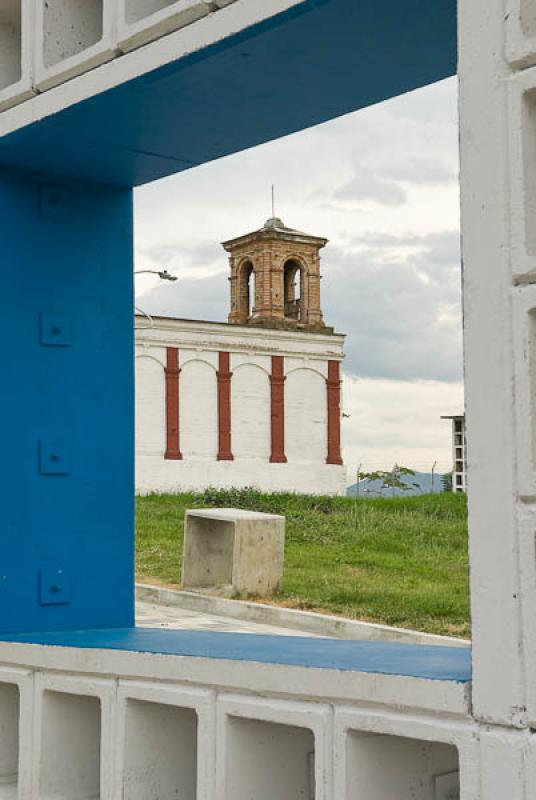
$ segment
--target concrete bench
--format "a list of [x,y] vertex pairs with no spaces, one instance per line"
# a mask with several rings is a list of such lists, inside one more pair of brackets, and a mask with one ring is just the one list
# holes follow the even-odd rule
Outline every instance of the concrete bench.
[[182,580],[185,588],[225,589],[229,592],[261,596],[271,596],[278,588],[282,577],[284,557],[285,520],[282,516],[226,508],[220,509],[188,510],[185,516],[184,551]]

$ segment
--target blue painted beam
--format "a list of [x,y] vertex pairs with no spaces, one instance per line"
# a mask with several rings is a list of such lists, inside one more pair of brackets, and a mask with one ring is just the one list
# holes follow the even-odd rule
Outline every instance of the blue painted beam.
[[331,639],[300,637],[136,628],[119,630],[76,631],[68,633],[27,634],[1,639],[10,642],[51,646],[113,650],[241,661],[409,677],[432,680],[466,683],[471,682],[471,648],[459,648],[376,642],[346,641]]
[[49,177],[5,172],[0,172],[0,219],[2,307],[0,317],[3,380],[0,395],[0,632],[133,625],[133,389],[132,190],[68,182],[57,183]]
[[295,8],[224,41],[32,125],[0,140],[0,165],[43,170],[53,174],[129,187],[142,184],[296,131],[453,75],[456,71],[456,0],[307,0]]

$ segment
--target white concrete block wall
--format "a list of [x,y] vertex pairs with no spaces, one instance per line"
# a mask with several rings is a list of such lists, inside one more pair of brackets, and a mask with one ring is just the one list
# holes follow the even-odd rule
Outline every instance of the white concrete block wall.
[[[0,135],[6,135],[27,125],[35,119],[44,119],[66,108],[179,59],[188,53],[204,48],[242,29],[260,22],[303,2],[298,0],[216,0],[210,3],[210,13],[199,16],[181,12],[192,0],[131,0],[134,15],[156,6],[160,8],[144,17],[137,35],[143,46],[124,43],[124,47],[136,46],[135,50],[124,55],[119,43],[120,30],[125,28],[126,0],[3,0],[0,4],[0,112]],[[19,6],[22,10],[21,81],[16,83],[18,39],[12,32],[14,17],[16,31]],[[165,23],[154,24],[161,14]],[[197,0],[198,5],[205,4],[204,0]]]
[[[536,68],[536,0],[508,0],[505,10],[504,0],[480,0],[460,3],[460,84],[463,236],[469,516],[473,631],[474,713],[476,719],[510,728],[502,734],[490,731],[482,752],[495,752],[485,761],[485,796],[527,796],[526,753],[515,766],[521,736],[532,728],[536,719],[536,571],[535,548],[536,515],[535,330],[536,239],[534,235],[536,211]],[[500,751],[509,766],[501,774],[496,764]]]
[[[536,527],[536,239],[534,235],[536,211],[536,67],[536,3],[532,0],[509,4],[505,30],[499,20],[500,6],[493,6],[494,17],[485,21],[495,43],[505,39],[506,61],[500,51],[488,46],[489,57],[479,86],[472,87],[472,92],[493,97],[495,119],[485,132],[474,118],[469,134],[499,167],[493,176],[495,188],[487,186],[482,168],[466,178],[475,182],[470,190],[478,204],[485,194],[497,193],[492,202],[486,203],[480,218],[466,214],[466,223],[491,231],[491,262],[485,253],[471,253],[469,268],[470,288],[480,277],[490,284],[496,302],[488,306],[481,295],[478,310],[473,305],[474,288],[468,298],[470,312],[466,337],[468,354],[487,348],[494,355],[469,379],[472,383],[473,418],[469,425],[469,444],[481,464],[500,459],[503,485],[501,498],[489,486],[489,469],[480,467],[480,483],[475,503],[485,503],[485,485],[488,481],[487,498],[494,497],[487,511],[496,521],[490,528],[484,510],[478,525],[472,524],[473,590],[474,615],[478,614],[475,664],[481,677],[475,686],[476,714],[495,719],[510,717],[511,726],[532,727],[536,718],[536,626],[534,622],[536,603],[535,535]],[[495,392],[494,413],[487,423],[503,431],[500,451],[484,453],[483,431],[479,431],[476,382],[485,371]],[[504,650],[500,664],[489,661],[491,650],[499,644]],[[506,668],[509,680],[501,680],[500,694],[492,692],[500,671]],[[503,570],[494,568],[504,555]],[[500,579],[500,589],[491,591],[491,586]],[[480,573],[484,558],[488,575]],[[497,514],[505,514],[498,527]],[[466,113],[471,114],[468,96]],[[468,146],[471,159],[478,164]]]
[[[184,800],[353,800],[399,800],[452,800],[460,780],[463,800],[522,800],[526,795],[504,791],[516,788],[519,775],[530,776],[534,770],[532,738],[525,733],[477,727],[470,718],[467,697],[455,686],[435,681],[273,665],[92,649],[0,645],[4,666],[0,668],[0,772],[0,800],[150,800],[179,796]],[[482,792],[480,786],[481,758],[495,777]],[[11,775],[20,759],[18,795]],[[32,665],[23,671],[12,665],[24,661]],[[4,782],[3,767],[9,770],[10,782]]]
[[[327,395],[326,382],[329,359],[343,359],[343,337],[268,330],[201,322],[158,319],[153,328],[139,328],[136,335],[136,486],[139,493],[205,489],[211,486],[221,488],[253,486],[265,491],[293,491],[318,494],[344,494],[346,487],[346,468],[327,463]],[[283,355],[285,360],[285,447],[288,464],[270,463],[271,445],[271,395],[270,380],[272,355]],[[166,460],[166,390],[164,373],[167,346],[179,349],[179,419],[181,460]],[[231,384],[231,445],[234,461],[217,461],[218,443],[217,377],[220,351],[230,352]]]
[[460,51],[461,179],[464,273],[464,306],[468,487],[473,631],[474,712],[477,719],[507,725],[519,724],[527,704],[522,620],[535,612],[533,608],[523,613],[519,571],[518,502],[512,298],[512,277],[516,270],[512,241],[512,206],[510,202],[510,154],[508,89],[512,72],[505,59],[505,24],[503,0],[474,0],[459,4]]
[[[0,111],[23,102],[56,86],[67,83],[72,79],[118,57],[122,53],[162,38],[230,5],[237,0],[220,0],[213,2],[206,0],[4,0],[0,5]],[[97,87],[88,83],[86,92],[82,90],[79,97],[70,96],[60,100],[56,110],[93,94]],[[108,76],[113,86],[127,77],[115,71]],[[52,107],[41,100],[37,101],[43,107],[39,115],[53,113]],[[165,63],[165,59],[157,58],[158,63]],[[142,66],[138,74],[146,70]]]

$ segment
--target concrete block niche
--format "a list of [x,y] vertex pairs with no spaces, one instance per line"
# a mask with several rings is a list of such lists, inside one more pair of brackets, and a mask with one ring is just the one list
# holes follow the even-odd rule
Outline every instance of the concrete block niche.
[[516,434],[518,453],[517,489],[521,497],[527,498],[536,496],[536,415],[534,407],[534,398],[536,390],[536,285],[515,287],[513,294],[513,308],[516,382],[518,389],[516,393],[517,427]]
[[505,17],[506,23],[506,54],[509,61],[514,64],[525,66],[536,63],[536,0],[507,0]]
[[31,756],[33,697],[33,679],[30,673],[23,670],[12,670],[0,669],[0,800],[19,800],[30,796],[32,782],[31,773]]
[[205,800],[210,794],[209,787],[213,783],[214,761],[214,697],[212,692],[196,689],[131,681],[121,681],[118,690],[117,717],[117,747],[118,763],[115,773],[114,797],[120,797],[124,800],[161,800],[165,798],[180,798],[184,800]]
[[115,48],[112,36],[115,4],[112,0],[39,0],[36,4],[35,39],[35,83],[37,88],[42,91],[90,69],[113,57]]
[[130,698],[126,702],[123,778],[120,796],[126,800],[154,800],[179,797],[183,800],[197,800],[197,740],[198,718],[194,709]]
[[228,696],[220,699],[218,708],[216,784],[219,788],[218,800],[313,800],[328,800],[331,796],[331,710],[319,703],[309,705],[304,703],[261,700]]
[[346,760],[345,793],[338,800],[397,800],[460,800],[460,785],[457,747],[447,744],[366,732],[348,731],[346,739]]
[[315,759],[315,743],[314,734],[310,729],[273,722],[235,717],[230,716],[228,720],[227,739],[227,776],[225,800],[274,800],[302,800],[316,800]]
[[[511,230],[511,260],[514,283],[518,285],[534,283],[536,276],[536,236],[534,223],[536,208],[536,66],[520,71],[508,84],[508,104],[512,123],[509,135],[509,161],[511,177],[509,188],[509,194],[512,211]],[[536,36],[535,38],[535,57],[536,55]]]
[[118,25],[119,37],[119,46],[122,50],[127,51],[138,47],[164,35],[184,27],[206,15],[218,8],[229,4],[236,0],[219,0],[215,2],[208,0],[120,0],[120,15]]
[[[532,262],[536,261],[536,234],[533,223],[536,212],[536,103],[536,87],[522,93],[522,108],[521,123],[522,139],[522,162],[519,176],[521,180],[519,186],[522,195],[521,212],[524,223],[523,237],[525,248],[525,253],[521,252],[522,256],[526,254]],[[529,266],[534,267],[533,263]]]
[[31,59],[31,3],[27,0],[4,0],[0,5],[0,111],[31,96],[32,92]]
[[112,707],[113,683],[104,680],[84,681],[73,678],[49,675],[37,677],[33,762],[34,780],[38,787],[38,796],[44,800],[94,800],[110,797]]
[[79,800],[87,800],[100,797],[101,731],[101,711],[99,698],[90,696],[80,696],[58,692],[46,691],[43,698],[42,759],[40,778],[40,797],[57,800],[71,798]]
[[519,0],[520,7],[519,10],[519,15],[524,33],[532,36],[536,35],[536,2],[533,0]]
[[19,752],[19,743],[20,695],[19,688],[16,684],[0,683],[0,800],[17,800],[18,794]]

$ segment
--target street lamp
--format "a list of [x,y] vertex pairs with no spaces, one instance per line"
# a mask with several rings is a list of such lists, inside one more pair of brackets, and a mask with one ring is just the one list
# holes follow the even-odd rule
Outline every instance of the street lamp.
[[[144,270],[135,271],[133,275],[144,274],[153,274],[158,276],[161,280],[165,280],[173,282],[178,280],[177,276],[171,274],[165,269],[162,271],[146,269]],[[147,318],[149,322],[149,328],[153,327],[154,323],[153,319],[150,314],[149,314],[139,307],[135,306],[135,312],[139,313]]]
[[178,280],[177,276],[170,274],[166,269],[162,271],[152,270],[147,269],[145,270],[140,270],[135,272],[134,275],[143,274],[153,274],[158,275],[159,279],[170,281],[176,281]]

